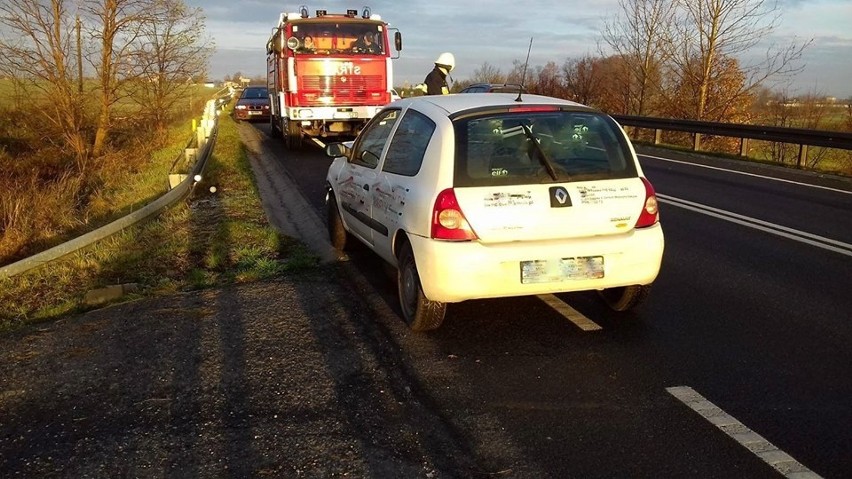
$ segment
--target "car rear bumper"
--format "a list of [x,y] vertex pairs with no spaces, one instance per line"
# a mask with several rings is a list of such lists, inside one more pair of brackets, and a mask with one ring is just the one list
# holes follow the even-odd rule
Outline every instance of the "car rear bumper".
[[[447,242],[414,236],[410,237],[424,293],[431,300],[443,302],[458,302],[466,300],[591,290],[631,285],[652,283],[659,273],[664,246],[662,227],[658,224],[652,227],[635,230],[623,235],[541,242],[515,242],[487,245],[477,242]],[[558,260],[562,258],[588,257],[603,256],[603,278],[573,279],[535,283],[522,283],[521,262],[536,260]]]
[[285,115],[294,120],[307,121],[321,120],[328,121],[365,121],[371,119],[385,105],[372,105],[368,106],[352,106],[330,107],[316,106],[290,107],[286,108]]

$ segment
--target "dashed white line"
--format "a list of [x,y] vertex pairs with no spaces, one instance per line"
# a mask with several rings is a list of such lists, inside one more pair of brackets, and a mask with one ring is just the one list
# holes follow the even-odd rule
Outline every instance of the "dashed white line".
[[692,389],[686,386],[666,387],[667,392],[692,409],[765,462],[789,479],[820,479],[821,477],[775,446],[757,433],[752,430]]
[[552,294],[537,295],[543,302],[562,315],[581,329],[585,331],[591,331],[600,330],[603,328],[579,312],[554,295]]

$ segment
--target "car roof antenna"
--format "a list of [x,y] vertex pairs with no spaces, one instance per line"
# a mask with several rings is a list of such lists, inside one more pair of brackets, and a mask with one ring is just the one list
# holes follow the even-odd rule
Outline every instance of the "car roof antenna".
[[529,57],[533,40],[533,37],[531,37],[527,55],[523,70],[522,77],[519,88],[518,97],[514,100],[517,102],[521,102],[522,100],[521,96],[524,88],[526,71],[529,60]]

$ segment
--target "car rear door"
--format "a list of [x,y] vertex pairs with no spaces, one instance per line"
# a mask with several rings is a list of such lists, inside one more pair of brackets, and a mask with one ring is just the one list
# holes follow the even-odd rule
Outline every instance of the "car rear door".
[[413,109],[408,109],[400,120],[394,132],[384,156],[376,186],[372,190],[373,200],[372,216],[376,229],[374,233],[374,248],[376,252],[390,262],[394,262],[393,247],[394,232],[399,228],[405,206],[412,191],[434,188],[428,180],[423,178],[415,178],[420,171],[426,151],[436,129],[435,123],[425,115]]

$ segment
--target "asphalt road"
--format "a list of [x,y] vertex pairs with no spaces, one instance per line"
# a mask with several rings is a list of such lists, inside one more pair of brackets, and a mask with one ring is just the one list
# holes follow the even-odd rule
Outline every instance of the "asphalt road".
[[[660,195],[666,247],[662,271],[646,306],[635,314],[613,315],[591,294],[559,294],[556,302],[569,305],[601,328],[586,331],[538,297],[468,302],[450,306],[444,326],[429,334],[411,334],[399,318],[394,281],[371,253],[358,249],[344,261],[333,261],[317,275],[125,304],[0,338],[0,477],[423,477],[427,478],[766,477],[849,477],[852,472],[852,313],[852,257],[842,252],[852,226],[848,183],[812,177],[832,189],[816,188],[728,172],[727,162],[704,168],[642,157],[643,167]],[[273,224],[306,237],[309,244],[325,252],[315,224],[321,221],[327,158],[314,146],[293,155],[263,133],[265,126],[240,127],[251,140],[256,170],[264,171],[264,203]],[[761,169],[749,172],[761,176],[775,173]]]
[[[841,477],[852,474],[852,308],[852,182],[837,178],[701,158],[662,159],[660,151],[646,147],[640,161],[662,199],[661,212],[667,242],[663,268],[645,309],[624,317],[609,312],[590,294],[558,295],[562,300],[602,327],[601,331],[583,332],[537,298],[469,302],[452,306],[443,328],[429,335],[430,353],[411,352],[414,368],[425,378],[426,388],[440,410],[476,439],[497,427],[516,452],[503,458],[509,470],[518,462],[536,464],[553,477],[773,477],[782,472]],[[302,194],[321,216],[324,176],[329,160],[314,146],[293,155],[274,141],[266,145],[293,175]],[[741,444],[673,397],[667,388],[689,387],[766,441]],[[354,255],[353,261],[386,303],[395,309],[395,287],[368,252]],[[448,378],[432,371],[451,357],[454,371]],[[767,442],[779,450],[758,457]]]

